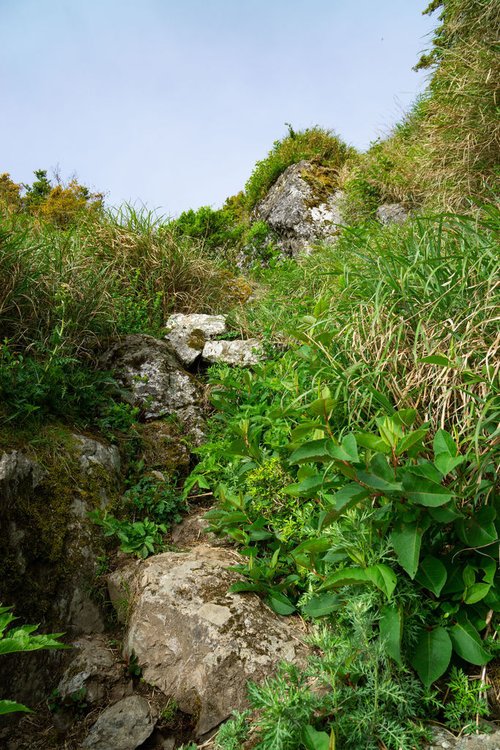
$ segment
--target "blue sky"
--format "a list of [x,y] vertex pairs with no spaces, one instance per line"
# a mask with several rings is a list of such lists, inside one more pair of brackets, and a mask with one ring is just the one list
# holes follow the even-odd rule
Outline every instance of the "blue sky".
[[411,71],[437,20],[421,15],[427,0],[169,0],[0,0],[0,138],[1,150],[0,173],[6,171],[18,182],[29,182],[34,168],[58,169],[64,180],[75,173],[81,182],[106,193],[108,205],[139,201],[170,216],[191,207],[221,205],[226,197],[241,190],[254,165],[286,131],[285,122],[291,123],[296,130],[316,124],[333,129],[356,148],[366,148],[371,140],[387,132],[425,86],[425,74]]

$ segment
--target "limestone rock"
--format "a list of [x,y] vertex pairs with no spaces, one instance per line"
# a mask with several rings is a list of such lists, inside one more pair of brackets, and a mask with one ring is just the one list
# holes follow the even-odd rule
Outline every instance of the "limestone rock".
[[146,740],[152,733],[156,722],[151,715],[149,704],[145,699],[139,696],[134,695],[125,698],[104,710],[100,715],[83,742],[82,747],[91,750],[134,750]]
[[258,339],[249,339],[247,340],[232,340],[210,341],[205,344],[202,354],[203,359],[211,363],[223,363],[236,366],[250,366],[258,363],[262,359],[263,355],[262,345]]
[[115,446],[107,446],[98,441],[83,435],[77,434],[73,434],[79,458],[81,468],[85,471],[90,471],[97,466],[101,466],[111,474],[113,473],[118,474],[120,470],[120,457],[118,448]]
[[64,673],[57,689],[63,701],[81,690],[85,691],[85,702],[92,704],[102,702],[110,693],[114,693],[115,699],[122,696],[131,689],[129,684],[124,680],[122,667],[117,661],[113,652],[109,647],[105,638],[100,635],[93,634],[92,636],[83,637],[72,644],[75,651],[74,657]]
[[377,220],[383,225],[396,224],[402,224],[408,217],[408,212],[400,203],[395,203],[393,204],[385,204],[377,208],[376,215]]
[[500,728],[489,734],[475,734],[456,737],[452,734],[440,728],[433,729],[433,741],[428,750],[500,750]]
[[338,232],[337,225],[343,222],[340,208],[342,193],[335,186],[335,175],[332,171],[304,160],[287,168],[271,188],[265,198],[256,205],[254,218],[266,222],[279,238],[282,248],[289,254],[295,255],[310,248],[314,244],[320,242],[333,242]]
[[198,441],[203,437],[201,404],[203,393],[202,386],[195,378],[183,369],[171,348],[166,342],[139,333],[127,336],[115,343],[102,358],[102,365],[112,369],[125,388],[129,391],[131,403],[142,408],[144,419],[149,420],[169,415],[176,415],[184,424]]
[[190,314],[173,314],[167,321],[166,325],[169,330],[165,338],[186,368],[192,365],[200,355],[206,341],[224,333],[226,329],[226,316],[222,315]]
[[245,705],[247,680],[260,680],[273,671],[280,660],[300,661],[305,652],[292,623],[273,614],[256,595],[228,593],[229,586],[240,578],[226,568],[236,562],[234,552],[204,545],[200,545],[185,553],[169,552],[136,562],[111,574],[109,581],[110,598],[127,624],[123,648],[126,655],[135,654],[142,668],[143,679],[175,700],[181,711],[195,716],[197,736],[203,735],[228,717],[232,710],[240,709]]
[[43,476],[43,472],[39,465],[25,456],[22,452],[16,450],[9,453],[3,453],[0,457],[0,502],[3,506],[16,498],[20,493],[33,491],[40,483]]

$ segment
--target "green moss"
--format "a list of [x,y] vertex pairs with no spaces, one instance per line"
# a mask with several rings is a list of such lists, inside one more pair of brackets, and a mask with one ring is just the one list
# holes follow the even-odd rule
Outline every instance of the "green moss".
[[[84,554],[90,544],[98,552],[99,545],[94,531],[85,517],[87,511],[101,505],[104,492],[111,507],[117,500],[119,488],[106,470],[97,464],[88,472],[81,468],[74,438],[68,428],[53,426],[41,432],[38,436],[32,435],[30,442],[21,447],[17,438],[10,444],[22,449],[24,454],[39,465],[44,475],[39,485],[32,491],[21,492],[13,505],[0,510],[3,530],[3,551],[0,557],[0,601],[15,604],[17,614],[32,620],[44,621],[50,612],[55,600],[72,581],[82,584],[83,571],[88,570],[88,562]],[[75,508],[81,505],[80,516]],[[88,586],[90,590],[92,582],[89,577]],[[70,552],[67,544],[71,541]]]
[[312,198],[305,203],[310,209],[326,202],[338,188],[338,170],[324,166],[314,161],[308,168],[303,170],[301,175],[305,182],[311,187],[313,194]]

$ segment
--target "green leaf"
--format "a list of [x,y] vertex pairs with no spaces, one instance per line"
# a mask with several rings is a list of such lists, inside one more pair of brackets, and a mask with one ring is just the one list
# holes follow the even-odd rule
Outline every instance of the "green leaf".
[[31,709],[24,705],[11,700],[5,700],[0,700],[0,716],[16,712],[31,712]]
[[317,592],[324,591],[348,585],[356,585],[369,583],[370,581],[365,568],[344,568],[329,575],[322,584],[318,587]]
[[288,597],[287,597],[281,592],[273,590],[266,599],[267,604],[278,614],[284,616],[289,615],[296,611],[295,607]]
[[446,356],[442,355],[431,355],[425,357],[418,360],[418,363],[425,363],[437,365],[445,367],[456,367]]
[[370,433],[356,433],[356,440],[358,445],[373,451],[386,454],[390,454],[391,449],[383,439]]
[[397,447],[396,453],[398,456],[407,451],[419,442],[421,442],[425,437],[428,431],[427,429],[421,428],[410,433],[403,438],[399,443]]
[[339,610],[342,605],[342,602],[337,594],[325,593],[312,597],[302,608],[302,613],[312,618],[317,618],[325,616]]
[[397,582],[395,574],[389,567],[381,564],[365,568],[346,568],[329,575],[323,583],[318,589],[319,592],[348,585],[357,585],[371,583],[381,590],[389,599],[392,594]]
[[302,732],[302,742],[306,750],[335,750],[335,744],[331,745],[331,737],[326,732],[318,731],[311,725],[306,725]]
[[480,601],[486,597],[490,590],[492,584],[486,583],[474,583],[473,585],[467,588],[465,594],[464,603],[469,605],[474,604]]
[[451,435],[443,429],[439,429],[434,438],[433,445],[435,457],[435,465],[444,476],[466,460],[464,456],[458,456],[458,449]]
[[456,522],[456,528],[459,538],[467,545],[471,547],[484,547],[497,541],[498,537],[494,521],[496,517],[496,510],[491,506],[485,506],[468,518],[464,518]]
[[492,656],[485,648],[477,631],[467,618],[466,616],[461,616],[459,621],[450,629],[450,635],[453,645],[455,651],[462,659],[475,665],[482,666],[491,660]]
[[447,573],[445,565],[438,559],[428,554],[421,562],[416,575],[415,580],[434,593],[438,598],[447,578]]
[[393,605],[387,605],[382,610],[382,615],[379,623],[381,639],[384,643],[387,654],[402,667],[401,648],[402,628],[403,622],[401,610],[397,607]]
[[447,524],[461,517],[461,514],[454,507],[450,506],[443,506],[435,508],[429,508],[429,513],[432,518],[440,523]]
[[391,568],[383,564],[376,564],[365,569],[368,577],[371,582],[385,594],[388,599],[390,599],[397,583],[397,576]]
[[346,461],[354,463],[358,463],[359,459],[357,448],[356,439],[352,433],[343,438],[341,445],[335,445],[331,443],[329,445],[329,451],[331,456],[336,459],[342,461]]
[[310,412],[314,415],[327,417],[335,406],[337,402],[336,399],[330,398],[321,398],[314,401],[307,407]]
[[322,528],[326,527],[338,518],[341,513],[352,507],[364,499],[369,496],[369,491],[354,482],[345,486],[332,496],[327,496],[327,499],[335,506],[327,512],[322,522]]
[[445,504],[453,498],[454,494],[447,488],[437,483],[418,474],[412,470],[408,470],[403,474],[402,481],[403,487],[405,491],[405,495],[415,503],[429,507],[437,507]]
[[393,415],[393,419],[398,421],[407,427],[411,427],[414,423],[416,419],[417,415],[416,409],[412,408],[405,409],[400,409]]
[[412,579],[414,579],[418,568],[422,536],[425,530],[418,524],[401,524],[400,526],[393,529],[390,538],[392,544],[400,565]]
[[427,688],[445,672],[450,662],[452,650],[452,644],[450,637],[445,629],[440,626],[432,630],[423,632],[418,640],[413,656],[410,661],[426,688]]
[[310,441],[302,445],[291,454],[289,461],[293,464],[298,464],[306,462],[332,462],[332,456],[326,446],[333,445],[333,441],[329,438],[326,439],[323,439]]

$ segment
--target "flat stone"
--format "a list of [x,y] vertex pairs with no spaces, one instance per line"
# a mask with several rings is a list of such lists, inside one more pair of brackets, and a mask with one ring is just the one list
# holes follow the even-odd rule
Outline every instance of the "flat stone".
[[223,334],[226,330],[226,316],[222,315],[194,314],[173,314],[167,321],[166,326],[169,330],[165,338],[186,368],[192,365],[201,354],[205,342],[216,336]]
[[152,733],[155,725],[155,721],[152,716],[148,702],[142,697],[134,695],[125,698],[104,710],[100,715],[83,742],[82,747],[91,750],[134,750],[146,740]]
[[256,339],[247,339],[249,340],[211,341],[206,343],[203,349],[202,358],[208,362],[213,363],[222,363],[237,366],[250,366],[258,363],[263,357],[262,343]]

